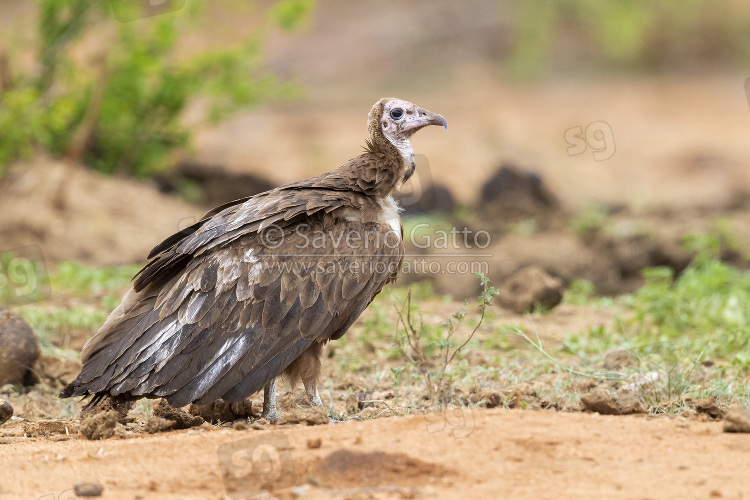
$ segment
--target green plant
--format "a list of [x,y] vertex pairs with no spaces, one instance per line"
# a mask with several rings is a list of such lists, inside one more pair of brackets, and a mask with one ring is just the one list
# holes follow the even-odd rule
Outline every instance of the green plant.
[[[412,307],[411,290],[407,291],[406,299],[400,308],[397,307],[401,329],[396,331],[396,344],[405,359],[425,376],[425,380],[432,400],[442,405],[449,404],[451,397],[453,381],[448,372],[457,355],[468,345],[483,322],[487,309],[492,303],[493,299],[498,293],[487,276],[481,273],[476,273],[482,288],[477,303],[480,318],[462,343],[456,337],[467,316],[466,305],[437,327],[424,324],[422,316],[417,309]],[[412,317],[414,313],[420,316],[419,321]]]
[[606,228],[610,223],[606,207],[599,205],[591,205],[574,217],[571,221],[571,227],[580,238],[586,239],[595,236],[596,233]]
[[[119,22],[114,19],[107,3],[94,3],[83,0],[39,0],[37,57],[41,68],[38,73],[19,73],[10,88],[0,88],[0,175],[15,158],[29,158],[34,150],[40,149],[51,155],[81,161],[103,173],[147,177],[170,166],[175,151],[189,144],[191,134],[180,122],[181,113],[191,99],[202,95],[210,99],[210,117],[216,119],[265,99],[291,95],[292,88],[261,69],[260,60],[263,39],[274,22],[289,29],[299,27],[314,5],[313,0],[279,0],[265,15],[265,21],[243,41],[234,47],[207,50],[187,56],[180,53],[178,43],[197,19],[207,0],[195,0],[181,11],[151,18],[146,22]],[[73,60],[70,53],[84,36],[95,36],[101,40],[99,51],[90,67]]]
[[[536,76],[557,59],[569,64],[575,62],[564,58],[568,54],[584,54],[583,59],[604,68],[637,69],[660,67],[670,63],[675,64],[687,59],[713,61],[718,58],[746,60],[749,18],[738,6],[730,2],[722,2],[721,9],[708,0],[666,0],[656,3],[645,0],[626,0],[615,2],[602,2],[595,0],[533,0],[516,3],[514,49],[507,63],[511,73],[520,77]],[[555,51],[562,44],[567,48],[565,55]]]

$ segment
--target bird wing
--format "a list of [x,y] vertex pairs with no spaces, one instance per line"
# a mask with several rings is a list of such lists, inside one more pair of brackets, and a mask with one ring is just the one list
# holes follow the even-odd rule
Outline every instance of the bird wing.
[[167,240],[152,252],[152,259],[137,276],[134,287],[100,330],[84,347],[82,374],[62,393],[69,396],[106,393],[112,396],[141,397],[164,397],[175,407],[193,402],[208,403],[220,399],[238,401],[256,392],[274,378],[314,342],[341,337],[386,283],[396,278],[403,254],[401,238],[387,223],[347,221],[333,217],[330,212],[352,202],[325,190],[305,193],[292,191],[281,195],[252,198],[237,206],[230,207],[197,225],[193,232]]

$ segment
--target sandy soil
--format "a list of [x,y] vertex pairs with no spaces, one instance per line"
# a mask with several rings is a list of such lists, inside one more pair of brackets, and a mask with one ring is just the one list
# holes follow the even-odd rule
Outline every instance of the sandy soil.
[[[720,424],[675,418],[621,417],[539,411],[474,409],[458,414],[417,415],[312,427],[283,427],[272,430],[216,430],[182,431],[123,440],[91,441],[76,438],[61,442],[22,441],[3,445],[0,462],[4,477],[0,498],[73,498],[69,491],[78,482],[97,482],[105,486],[102,498],[119,499],[158,498],[240,498],[261,492],[264,477],[280,499],[300,495],[306,498],[467,498],[618,498],[749,498],[750,488],[745,478],[750,457],[750,435],[724,434]],[[229,487],[226,491],[221,468]]]

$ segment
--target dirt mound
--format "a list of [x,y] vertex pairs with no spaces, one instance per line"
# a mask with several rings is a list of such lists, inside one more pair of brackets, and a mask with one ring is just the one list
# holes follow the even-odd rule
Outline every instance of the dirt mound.
[[341,449],[332,453],[320,461],[315,467],[313,476],[320,481],[321,485],[329,487],[371,487],[385,485],[414,485],[427,483],[432,478],[444,477],[449,473],[445,467],[418,459],[402,453],[391,453],[379,451],[366,453],[345,449]]
[[555,195],[548,189],[541,176],[533,172],[505,163],[486,181],[481,190],[481,196],[476,211],[481,221],[489,228],[498,230],[505,229],[511,223],[527,220],[533,220],[539,228],[546,229],[560,224],[564,219],[560,203]]
[[173,171],[155,178],[156,184],[162,192],[172,194],[185,191],[198,191],[190,194],[199,204],[212,208],[238,199],[258,194],[272,189],[277,186],[261,176],[248,172],[231,172],[219,166],[209,165],[197,162],[179,163]]
[[164,238],[177,231],[181,220],[199,217],[201,211],[174,197],[161,194],[153,185],[126,179],[102,176],[88,169],[44,158],[37,158],[29,163],[15,164],[0,181],[0,239],[3,251],[29,245],[40,245],[46,259],[55,262],[70,260],[96,265],[130,264],[143,261],[150,250]]

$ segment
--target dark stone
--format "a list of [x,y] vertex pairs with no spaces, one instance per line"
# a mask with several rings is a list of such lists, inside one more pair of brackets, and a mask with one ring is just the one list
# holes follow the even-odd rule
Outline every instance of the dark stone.
[[81,497],[96,497],[100,496],[103,492],[103,485],[96,483],[81,483],[74,485],[74,492],[76,496]]
[[14,410],[10,403],[4,399],[0,398],[0,425],[7,421],[13,416]]
[[5,384],[26,385],[31,385],[36,382],[33,372],[33,368],[40,355],[40,351],[35,333],[29,325],[19,316],[5,309],[0,308],[0,386]]

